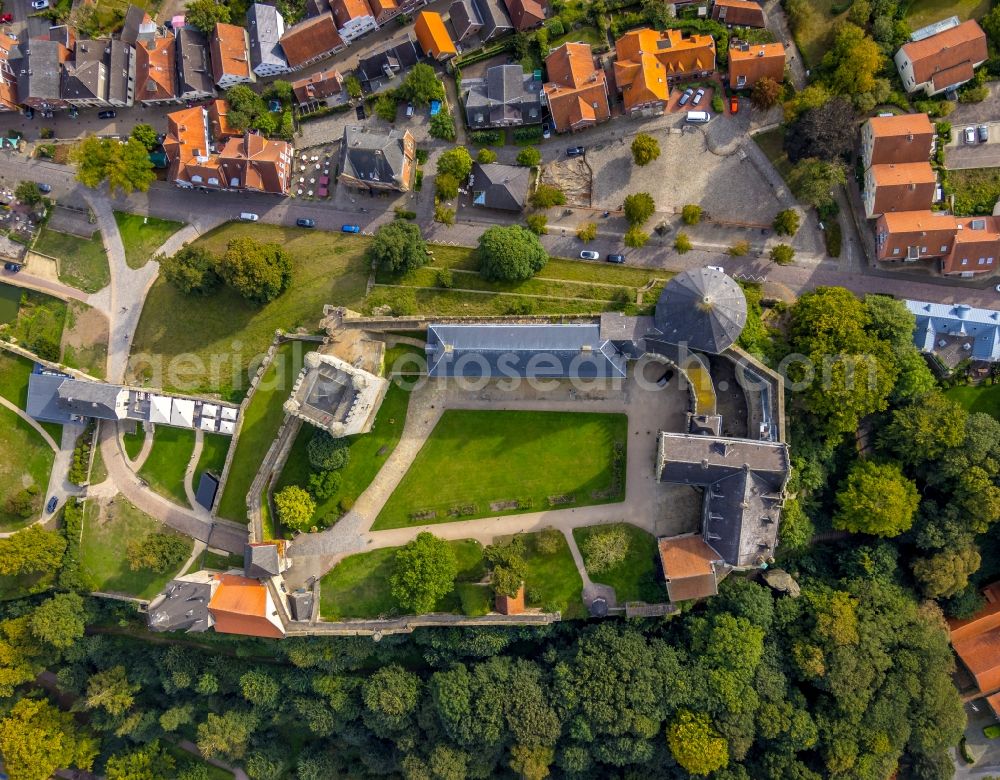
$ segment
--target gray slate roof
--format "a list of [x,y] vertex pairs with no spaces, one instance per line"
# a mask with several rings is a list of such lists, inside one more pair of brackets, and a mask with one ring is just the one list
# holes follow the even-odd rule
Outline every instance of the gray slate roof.
[[199,632],[207,630],[210,626],[210,618],[208,608],[212,593],[211,576],[204,573],[202,576],[195,575],[192,579],[177,579],[168,583],[163,594],[152,601],[147,614],[147,624],[151,631],[162,631],[185,630],[191,632]]
[[249,578],[260,579],[267,579],[280,573],[280,560],[277,545],[273,544],[247,544],[244,549],[244,575]]
[[459,41],[464,39],[466,32],[471,28],[478,27],[482,27],[483,21],[472,0],[454,0],[449,7],[449,17],[458,37]]
[[483,24],[480,36],[484,42],[492,37],[514,29],[504,4],[501,0],[473,0]]
[[356,74],[359,80],[364,86],[381,79],[386,79],[407,71],[420,61],[420,53],[415,42],[409,35],[392,42],[383,49],[367,57],[359,58]]
[[70,377],[66,375],[52,372],[33,373],[29,376],[28,393],[26,408],[27,414],[34,419],[48,422],[65,423],[71,421],[71,414],[58,403],[57,391],[60,385]]
[[61,383],[57,390],[58,402],[66,408],[84,416],[101,419],[119,419],[116,407],[116,402],[123,389],[119,386],[107,384],[100,382],[83,381],[70,378]]
[[125,15],[122,29],[119,35],[119,39],[127,44],[134,46],[138,39],[140,26],[146,14],[145,10],[138,6],[130,4]]
[[253,3],[247,11],[246,18],[252,69],[264,64],[287,66],[287,61],[279,43],[284,27],[283,20],[275,7],[259,3]]
[[61,96],[67,99],[96,99],[105,100],[107,96],[107,72],[104,64],[106,41],[82,39],[76,42],[73,61],[66,64],[62,77]]
[[610,341],[600,339],[599,326],[583,324],[503,325],[428,325],[426,350],[429,377],[494,377],[578,378],[585,379],[623,377],[626,369],[625,360]]
[[508,165],[499,163],[481,164],[474,161],[469,182],[469,188],[473,195],[473,204],[482,207],[520,212],[525,206],[531,181],[531,171],[529,167]]
[[975,308],[965,304],[946,304],[907,300],[906,306],[915,316],[914,344],[923,352],[935,352],[940,337],[961,338],[969,343],[968,357],[976,360],[989,361],[1000,361],[1000,311]]
[[396,130],[381,132],[362,126],[345,126],[342,144],[340,166],[340,171],[363,181],[388,182],[399,181],[403,173],[404,164],[403,139],[404,133]]
[[309,621],[312,615],[314,599],[313,591],[309,590],[298,589],[287,594],[291,619],[295,621]]
[[660,331],[659,338],[671,344],[684,344],[690,349],[716,354],[721,353],[738,339],[746,322],[747,306],[743,291],[733,279],[724,273],[707,267],[686,271],[672,278],[661,294],[655,309],[655,327]]
[[60,100],[60,76],[62,68],[59,62],[59,46],[57,42],[39,39],[33,39],[19,44],[21,55],[20,61],[14,65],[18,74],[18,96],[23,101],[29,98],[45,101]]
[[177,45],[176,59],[177,63],[179,91],[181,95],[192,93],[215,94],[215,86],[208,52],[209,46],[206,36],[197,29],[186,26],[178,30],[176,39]]
[[542,121],[540,93],[542,82],[534,79],[533,74],[525,73],[519,64],[493,66],[488,69],[484,78],[462,80],[461,87],[465,100],[467,124],[474,129],[497,126],[534,124]]
[[127,103],[129,98],[129,86],[128,81],[131,69],[134,78],[134,47],[117,39],[113,39],[105,42],[110,50],[107,56],[108,78],[108,100],[114,102]]

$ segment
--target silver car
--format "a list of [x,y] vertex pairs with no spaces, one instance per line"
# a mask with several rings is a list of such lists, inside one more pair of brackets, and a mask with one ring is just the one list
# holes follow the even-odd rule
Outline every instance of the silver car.
[[975,130],[972,126],[967,126],[964,131],[964,140],[966,144],[975,144],[976,141]]
[[977,127],[978,133],[978,140],[982,143],[986,143],[989,139],[989,128],[987,124],[982,124]]

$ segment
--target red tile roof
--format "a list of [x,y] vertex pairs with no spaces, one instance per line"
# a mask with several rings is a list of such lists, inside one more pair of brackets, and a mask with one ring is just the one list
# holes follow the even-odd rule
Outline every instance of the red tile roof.
[[713,70],[715,66],[715,41],[711,36],[698,34],[685,38],[681,31],[672,29],[661,32],[646,28],[628,32],[616,41],[615,75],[618,88],[622,91],[626,110],[657,102],[666,102],[669,94],[668,77]]
[[135,48],[136,56],[136,99],[140,101],[145,100],[170,100],[177,96],[177,81],[175,63],[175,42],[173,33],[168,32],[163,36],[158,36],[150,40],[139,39]]
[[280,40],[281,45],[290,67],[294,68],[321,57],[328,52],[341,48],[345,45],[337,30],[332,13],[325,13],[296,24],[287,30]]
[[[738,84],[750,87],[763,77],[769,77],[779,84],[784,80],[785,57],[785,49],[782,43],[771,43],[749,45],[744,48],[732,47],[729,51],[729,73],[730,83],[734,85]],[[744,77],[744,81],[739,81],[740,77]]]
[[546,17],[544,5],[538,0],[504,0],[515,30],[522,31],[538,26],[543,23]]
[[658,542],[659,553],[671,601],[681,601],[711,596],[717,594],[717,582],[716,565],[722,563],[721,556],[697,534],[683,536],[662,538]]
[[765,19],[763,10],[760,4],[746,0],[715,0],[712,10],[712,18],[730,25],[735,25],[747,27],[757,27],[761,28],[765,26]]
[[987,600],[987,606],[979,613],[968,620],[949,620],[952,647],[973,676],[981,693],[990,693],[1000,688],[1000,583],[993,583],[983,590],[983,594]]
[[368,16],[374,16],[373,12],[368,4],[367,0],[330,0],[330,7],[337,24],[338,28],[342,28],[352,19]]
[[217,83],[226,75],[235,76],[241,78],[249,78],[251,69],[245,29],[235,25],[218,23],[213,31],[210,42],[211,60],[214,79]]
[[565,132],[606,120],[610,118],[610,108],[608,99],[606,75],[603,69],[595,66],[591,48],[587,43],[566,43],[550,53],[546,60],[546,69],[550,80],[543,86],[556,131]]
[[344,89],[342,76],[336,68],[331,68],[325,71],[318,72],[299,80],[292,82],[292,88],[297,100],[300,105],[319,100],[341,93]]
[[965,62],[978,63],[986,60],[988,56],[986,36],[976,20],[969,20],[957,26],[919,41],[906,43],[900,48],[911,61],[915,80],[917,84],[931,81],[936,73],[947,70]]

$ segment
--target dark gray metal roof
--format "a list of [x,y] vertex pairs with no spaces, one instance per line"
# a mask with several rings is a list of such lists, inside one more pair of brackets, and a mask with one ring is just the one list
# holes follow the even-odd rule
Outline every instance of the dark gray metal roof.
[[208,51],[208,42],[206,36],[197,29],[185,26],[178,31],[176,39],[177,43],[177,65],[180,94],[195,93],[215,95],[215,86]]
[[360,81],[365,84],[399,74],[408,70],[420,61],[420,54],[414,41],[408,34],[406,37],[389,43],[385,48],[372,55],[358,59],[357,74]]
[[26,411],[29,416],[36,420],[59,423],[71,422],[72,416],[71,412],[59,404],[57,391],[60,385],[70,377],[66,375],[57,373],[32,373],[29,377]]
[[126,12],[122,29],[119,35],[120,40],[130,45],[135,45],[138,39],[139,29],[146,15],[145,10],[138,6],[130,4]]
[[466,107],[466,121],[471,128],[506,124],[531,124],[541,122],[541,81],[535,79],[532,73],[526,73],[519,64],[493,66],[486,71],[485,78],[463,79],[461,85]]
[[219,480],[214,476],[207,472],[203,472],[200,477],[195,497],[196,502],[206,509],[211,510],[219,487]]
[[83,416],[100,419],[120,419],[116,408],[118,398],[122,391],[121,386],[102,383],[78,380],[70,378],[63,381],[57,389],[57,402],[62,406],[72,412]]
[[162,631],[185,630],[191,632],[199,632],[207,630],[210,626],[210,619],[208,607],[212,594],[212,576],[203,572],[184,579],[173,580],[168,583],[163,593],[151,602],[147,616],[147,624],[151,631]]
[[672,278],[661,294],[655,309],[655,325],[662,335],[662,340],[674,344],[684,344],[690,349],[716,354],[721,353],[738,339],[746,322],[747,306],[743,291],[735,281],[725,273],[711,268],[704,267],[686,271]]
[[29,98],[44,101],[55,101],[60,99],[60,81],[62,68],[59,61],[59,43],[53,41],[38,39],[32,39],[19,45],[22,56],[20,61],[14,64],[18,75],[18,96],[23,101]]
[[107,56],[108,99],[112,102],[128,103],[130,87],[129,82],[130,74],[134,79],[134,48],[128,44],[116,39],[104,42],[109,50]]
[[290,612],[292,620],[297,621],[307,621],[311,620],[314,600],[314,593],[310,590],[298,589],[287,594]]
[[435,325],[428,325],[427,340],[428,375],[434,377],[464,376],[470,378],[488,376],[595,379],[625,376],[626,360],[609,341],[600,339],[599,326],[585,324],[501,325]]
[[107,71],[104,60],[107,41],[83,39],[77,42],[74,51],[74,61],[65,64],[61,88],[61,96],[67,100],[80,99],[91,100],[95,99],[106,100],[108,85]]
[[494,36],[514,29],[502,0],[473,0],[483,24],[481,39],[487,40]]
[[280,560],[277,545],[273,544],[257,543],[255,544],[247,544],[244,549],[244,573],[246,577],[257,579],[267,579],[280,573]]
[[449,16],[459,40],[463,39],[471,28],[477,28],[483,26],[483,21],[472,0],[454,0],[449,7]]
[[284,30],[283,20],[275,7],[259,3],[254,3],[247,9],[246,18],[252,69],[264,64],[287,66],[287,61],[279,43]]
[[384,183],[399,182],[404,173],[404,133],[396,130],[381,132],[362,126],[345,126],[342,143],[340,167],[340,171],[361,180]]
[[499,163],[481,164],[474,162],[469,183],[469,188],[473,195],[473,204],[483,207],[513,211],[522,211],[526,202],[531,181],[531,169],[523,166],[513,166]]

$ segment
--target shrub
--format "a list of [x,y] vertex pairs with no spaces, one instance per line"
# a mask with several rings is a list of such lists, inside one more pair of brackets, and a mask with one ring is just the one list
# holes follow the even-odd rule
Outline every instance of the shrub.
[[542,140],[543,136],[542,129],[538,124],[532,126],[515,128],[513,132],[513,138],[515,142],[524,143],[533,143]]
[[711,102],[712,111],[717,115],[722,115],[724,112],[724,102],[722,97],[717,93],[713,95]]
[[542,209],[566,204],[566,197],[562,190],[552,185],[544,184],[540,184],[530,198],[530,202],[533,207]]
[[74,591],[85,590],[85,585],[80,574],[80,541],[82,533],[84,506],[80,501],[74,498],[69,498],[63,509],[61,533],[65,536],[67,544],[59,572],[58,581],[60,589]]
[[403,209],[399,207],[394,207],[394,219],[415,220],[417,216],[416,212]]
[[342,479],[341,471],[331,470],[312,473],[309,478],[307,490],[316,500],[324,500],[332,496],[339,490]]
[[655,212],[655,203],[651,195],[647,193],[634,193],[625,197],[623,207],[625,216],[630,225],[637,226],[644,224]]
[[415,150],[415,158],[418,164],[423,166],[428,161],[429,157],[429,152],[425,149],[419,148]]
[[538,235],[543,235],[547,234],[547,216],[544,214],[532,214],[526,217],[526,222],[529,229],[534,233]]
[[840,223],[836,221],[831,221],[826,227],[824,234],[827,256],[834,257],[840,257],[842,246],[842,232]]
[[88,477],[92,444],[95,431],[95,425],[92,421],[79,436],[74,447],[71,466],[67,477],[71,483],[80,486],[86,484]]
[[444,268],[439,268],[436,272],[436,282],[437,286],[446,289],[452,288],[454,283],[452,269]]
[[502,146],[504,142],[504,137],[502,132],[497,130],[478,130],[472,131],[468,134],[469,140],[472,144],[479,146]]
[[384,93],[377,98],[374,105],[374,111],[377,116],[387,122],[394,122],[396,117],[397,109],[397,102],[394,96],[389,93]]
[[686,233],[680,232],[676,235],[673,247],[678,253],[683,254],[691,250],[693,247],[689,237]]
[[775,217],[772,226],[777,235],[788,236],[794,236],[800,226],[800,216],[796,210],[790,208],[779,212]]
[[649,235],[642,230],[639,226],[631,226],[626,232],[623,238],[625,245],[631,248],[641,248],[649,241]]
[[443,200],[451,200],[457,197],[459,188],[459,182],[453,175],[446,173],[436,175],[435,182],[436,195]]
[[132,539],[127,542],[126,549],[129,569],[133,571],[148,570],[160,573],[177,570],[189,557],[191,546],[189,540],[179,534],[154,532],[140,539]]
[[772,248],[770,252],[770,260],[778,265],[784,266],[791,264],[794,260],[794,249],[790,246],[786,244],[779,244]]
[[450,113],[443,110],[431,117],[430,124],[430,134],[432,137],[447,141],[454,141],[456,137],[456,133],[454,120]]
[[450,226],[455,224],[455,210],[443,205],[437,205],[435,208],[434,217],[434,221]]
[[497,156],[495,152],[488,148],[481,148],[478,152],[476,158],[477,162],[484,165],[496,162]]
[[685,225],[696,225],[700,222],[702,215],[702,211],[701,207],[695,204],[687,204],[682,209],[682,219]]
[[316,504],[308,492],[300,487],[291,484],[274,495],[274,502],[280,523],[286,528],[302,531],[308,530],[311,526],[311,520],[316,508]]
[[424,173],[423,169],[418,168],[415,173],[414,180],[414,187],[415,191],[421,191],[423,182]]
[[985,85],[969,86],[962,90],[959,95],[959,102],[964,103],[977,103],[982,102],[989,97],[989,88]]
[[634,162],[639,166],[644,166],[656,160],[660,155],[661,151],[657,140],[651,135],[644,133],[638,133],[630,146]]
[[529,146],[521,150],[517,156],[517,163],[522,166],[531,167],[539,165],[541,161],[541,155],[537,148]]
[[729,255],[736,257],[741,257],[746,256],[749,252],[750,247],[748,242],[744,240],[745,241],[740,241],[731,246],[727,251]]
[[35,512],[38,502],[37,498],[39,491],[38,485],[30,485],[8,496],[4,504],[4,509],[7,513],[23,519],[29,517]]
[[588,572],[592,574],[599,574],[607,571],[624,562],[628,554],[631,540],[623,527],[610,527],[590,533],[581,546],[581,551],[584,556]]
[[560,549],[563,538],[563,534],[554,528],[546,528],[539,533],[536,539],[536,548],[538,552],[548,556],[557,553]]
[[577,238],[585,242],[589,242],[593,240],[597,237],[597,224],[593,222],[589,222],[580,226],[577,231]]
[[317,430],[310,439],[307,446],[307,454],[311,467],[318,471],[328,471],[343,468],[349,461],[350,456],[349,441],[342,438],[335,438],[326,431],[322,430]]

